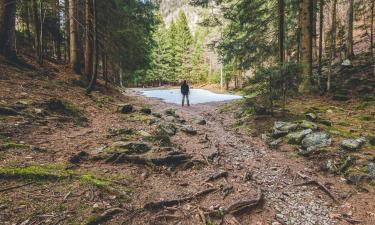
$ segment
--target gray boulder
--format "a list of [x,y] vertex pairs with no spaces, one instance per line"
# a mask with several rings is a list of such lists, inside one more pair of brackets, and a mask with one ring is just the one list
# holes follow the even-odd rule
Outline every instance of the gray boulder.
[[341,146],[344,150],[351,151],[355,151],[359,150],[366,141],[364,138],[360,138],[356,139],[347,139],[342,141]]
[[190,135],[195,135],[197,134],[197,130],[192,127],[192,126],[189,125],[185,125],[181,127],[181,131]]
[[177,129],[174,124],[167,122],[164,123],[158,126],[158,128],[165,133],[170,136],[172,136],[176,134],[177,130]]
[[306,136],[302,141],[302,148],[299,149],[299,153],[304,156],[312,154],[320,150],[324,147],[330,146],[332,141],[330,135],[326,133],[322,132],[315,132],[317,133],[313,133],[306,135]]
[[300,132],[295,132],[291,133],[286,136],[287,142],[290,144],[301,144],[303,138],[307,136],[307,135],[312,133],[313,131],[310,129],[305,129],[307,130],[298,131]]
[[274,138],[278,138],[286,135],[290,132],[296,129],[297,129],[298,125],[294,123],[289,122],[277,121],[274,124],[272,135]]

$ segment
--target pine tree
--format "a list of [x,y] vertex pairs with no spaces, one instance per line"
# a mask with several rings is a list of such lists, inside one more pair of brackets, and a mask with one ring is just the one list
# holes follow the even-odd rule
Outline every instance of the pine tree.
[[191,60],[190,58],[191,48],[193,41],[189,26],[188,25],[187,17],[183,11],[180,11],[176,23],[176,32],[177,30],[176,37],[176,54],[175,58],[176,62],[176,68],[177,78],[181,80],[184,79],[188,79],[191,68]]

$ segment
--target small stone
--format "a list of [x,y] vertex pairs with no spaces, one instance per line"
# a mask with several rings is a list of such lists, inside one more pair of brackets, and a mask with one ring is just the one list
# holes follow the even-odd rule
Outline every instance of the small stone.
[[188,125],[185,125],[181,127],[181,131],[188,134],[192,135],[196,135],[197,134],[197,130],[195,130],[192,126]]
[[141,135],[143,137],[151,137],[151,134],[145,131],[142,130],[138,132],[140,136]]
[[120,112],[126,114],[132,113],[134,110],[133,106],[129,104],[124,105],[120,106]]
[[375,179],[375,163],[369,163],[367,166],[367,171],[372,177],[373,175],[373,179]]
[[152,149],[148,146],[148,145],[144,143],[126,142],[118,141],[120,142],[116,142],[111,145],[111,148],[116,150],[116,149],[121,151],[121,150],[127,153],[128,154],[142,154],[147,152]]
[[317,119],[317,115],[313,113],[309,113],[305,114],[306,118],[311,121],[315,121]]
[[375,146],[375,136],[369,138],[369,143],[374,146]]
[[344,66],[351,66],[351,61],[349,59],[345,59],[342,63],[341,65]]
[[152,112],[150,108],[143,108],[142,107],[141,112],[145,114],[150,115]]
[[175,124],[169,123],[164,123],[160,125],[159,125],[158,129],[163,132],[170,136],[172,136],[176,134],[177,130],[177,128],[173,125]]
[[206,125],[207,124],[206,120],[202,119],[201,119],[197,121],[197,124],[200,125]]
[[273,149],[277,149],[278,147],[282,142],[282,138],[279,138],[275,140],[270,143],[269,146]]

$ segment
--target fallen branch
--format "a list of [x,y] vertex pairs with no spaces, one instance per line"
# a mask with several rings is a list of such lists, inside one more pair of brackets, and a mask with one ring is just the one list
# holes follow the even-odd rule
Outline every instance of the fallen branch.
[[211,189],[204,190],[195,194],[194,195],[183,198],[178,199],[166,200],[154,202],[150,202],[145,204],[144,207],[145,209],[150,210],[154,210],[166,207],[168,207],[180,204],[186,202],[191,201],[195,199],[199,198],[216,191],[219,190],[216,188],[209,188]]
[[337,203],[338,201],[328,188],[323,184],[316,180],[309,178],[308,178],[309,180],[303,183],[294,185],[295,186],[300,186],[311,185],[315,185],[324,192],[333,200]]
[[25,184],[9,187],[5,188],[0,190],[0,192],[5,192],[11,190],[12,190],[23,187],[33,184],[35,182],[30,182]]

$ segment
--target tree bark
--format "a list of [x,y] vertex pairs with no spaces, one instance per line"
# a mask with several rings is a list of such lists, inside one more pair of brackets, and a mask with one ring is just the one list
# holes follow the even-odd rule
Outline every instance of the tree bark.
[[92,67],[91,71],[93,71],[89,85],[87,89],[87,93],[91,93],[94,88],[95,87],[98,74],[98,54],[98,42],[97,23],[97,15],[96,2],[95,0],[91,0],[93,1],[92,5],[93,19],[93,30],[92,28],[93,36],[93,49],[92,54],[95,56],[91,65]]
[[74,0],[68,0],[69,2],[68,6],[69,20],[69,41],[70,39],[69,47],[69,51],[70,67],[77,73],[81,73],[81,69],[80,64],[78,58],[78,46],[77,37],[78,39],[77,31],[76,10],[76,1]]
[[302,82],[298,90],[303,93],[310,91],[312,71],[312,36],[313,4],[313,0],[302,0],[301,15],[302,16],[301,21],[301,62],[303,67],[302,74]]
[[[41,11],[42,3],[38,1],[38,0],[33,0],[33,14],[34,18],[35,36],[35,47],[36,51],[37,61],[39,64],[43,64],[43,53],[42,40],[42,36],[41,15]],[[41,4],[38,7],[38,2]]]
[[354,0],[349,0],[348,10],[347,31],[347,41],[346,56],[348,59],[352,59],[354,55],[353,46],[353,32],[354,14]]
[[332,67],[333,62],[336,56],[336,18],[337,0],[335,0],[333,1],[332,14],[331,28],[330,47],[329,64],[329,68],[327,78],[327,91],[329,92],[331,88]]
[[90,37],[95,35],[91,35],[92,30],[91,27],[91,18],[90,20],[91,14],[91,7],[90,0],[85,0],[85,4],[84,25],[85,28],[84,33],[84,75],[88,77],[89,81],[91,78],[93,71],[93,54],[92,39],[95,39],[95,37],[92,38]]
[[16,59],[15,38],[15,31],[16,9],[16,1],[12,0],[0,0],[0,54],[9,59]]
[[322,66],[323,48],[323,44],[324,22],[324,0],[320,0],[319,7],[320,7],[319,22],[319,42],[318,61],[318,89],[321,90],[321,84],[322,70]]

